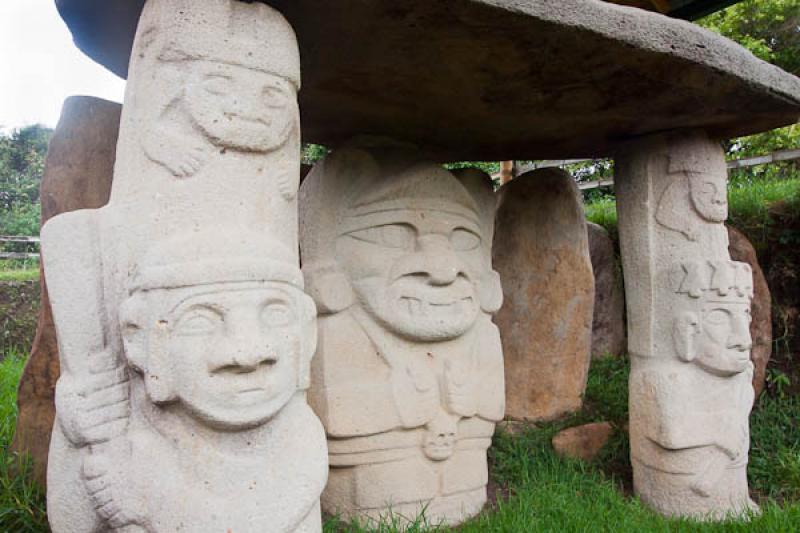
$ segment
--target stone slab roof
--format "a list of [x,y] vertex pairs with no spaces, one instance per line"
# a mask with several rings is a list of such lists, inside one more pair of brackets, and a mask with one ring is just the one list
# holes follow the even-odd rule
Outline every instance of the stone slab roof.
[[[655,13],[594,0],[308,0],[270,0],[293,24],[300,40],[304,79],[301,100],[304,140],[332,146],[360,134],[386,135],[421,145],[443,160],[492,160],[590,157],[611,155],[617,145],[634,136],[661,131],[700,127],[721,138],[760,132],[800,120],[800,79],[758,59],[737,44],[694,25]],[[124,77],[137,19],[144,0],[55,0],[78,46],[94,59]]]

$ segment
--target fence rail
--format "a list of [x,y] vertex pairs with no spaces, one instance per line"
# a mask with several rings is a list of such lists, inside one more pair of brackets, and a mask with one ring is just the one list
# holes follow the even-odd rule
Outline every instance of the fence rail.
[[[789,161],[800,161],[800,148],[788,150],[778,151],[766,155],[751,157],[728,161],[727,166],[729,170],[747,168],[773,163]],[[520,174],[533,170],[544,168],[562,167],[566,165],[590,162],[595,160],[589,159],[582,160],[550,160],[537,162],[533,164],[524,166],[520,170]],[[609,187],[614,185],[614,181],[613,176],[605,179],[581,183],[578,184],[581,190],[587,190],[605,187]]]
[[[0,236],[0,243],[6,243],[29,244],[39,246],[41,242],[39,237],[33,236]],[[0,252],[0,260],[4,260],[13,259],[17,260],[38,259],[40,255],[38,252]]]

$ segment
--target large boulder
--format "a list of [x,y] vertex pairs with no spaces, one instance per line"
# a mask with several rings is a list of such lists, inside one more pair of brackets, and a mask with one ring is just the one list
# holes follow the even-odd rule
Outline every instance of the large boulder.
[[500,189],[493,256],[494,264],[501,277],[505,302],[496,319],[504,346],[506,385],[506,417],[535,421],[554,419],[581,408],[590,364],[594,285],[585,220],[579,191],[572,177],[561,169],[544,169],[525,174]]
[[769,287],[762,269],[759,264],[756,252],[753,246],[744,234],[732,227],[728,226],[729,246],[729,251],[732,260],[749,264],[752,269],[753,275],[754,296],[751,309],[752,319],[750,330],[753,344],[751,354],[751,359],[754,365],[753,385],[757,398],[764,389],[766,376],[766,369],[772,354],[772,299]]
[[608,355],[621,355],[627,351],[624,293],[621,271],[615,252],[614,243],[607,230],[594,223],[587,223],[590,256],[595,280],[595,299],[592,332],[592,356],[596,358]]
[[[109,201],[121,109],[119,104],[91,97],[71,97],[66,100],[60,120],[49,146],[41,188],[42,223],[59,214],[80,209],[99,208]],[[42,272],[40,313],[34,344],[19,386],[18,397],[19,416],[12,448],[17,452],[30,454],[33,461],[35,480],[45,485],[50,436],[55,416],[54,397],[56,383],[60,374],[57,339],[43,274]]]

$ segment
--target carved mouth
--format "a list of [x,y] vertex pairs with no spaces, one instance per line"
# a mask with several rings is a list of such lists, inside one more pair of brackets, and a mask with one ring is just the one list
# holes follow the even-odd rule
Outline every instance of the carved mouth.
[[464,313],[472,303],[473,297],[464,297],[464,298],[446,301],[435,301],[425,300],[415,297],[405,296],[400,298],[401,309],[411,316],[416,316],[445,315],[456,316]]

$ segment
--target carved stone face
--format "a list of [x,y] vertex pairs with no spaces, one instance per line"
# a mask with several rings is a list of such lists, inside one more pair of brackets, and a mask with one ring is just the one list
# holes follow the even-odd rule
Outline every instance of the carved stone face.
[[727,220],[728,216],[727,187],[727,175],[723,172],[702,172],[704,173],[691,174],[689,179],[692,202],[699,215],[706,220],[712,222],[723,222]]
[[428,425],[423,444],[423,449],[426,456],[430,459],[436,461],[442,461],[450,458],[453,454],[455,450],[457,431],[457,417],[449,415],[441,414]]
[[710,373],[721,376],[731,376],[745,371],[750,363],[750,352],[752,345],[750,330],[751,315],[749,302],[712,302],[704,306],[699,320],[695,313],[686,313],[682,319],[684,323],[680,329],[686,337],[678,342],[685,345],[687,353],[685,358],[694,362],[699,366]]
[[337,241],[337,258],[350,279],[359,302],[376,321],[397,335],[413,340],[429,342],[452,339],[462,335],[474,325],[480,310],[478,284],[485,267],[481,249],[482,238],[475,214],[460,206],[443,203],[441,209],[415,209],[414,199],[400,200],[396,209],[382,210],[351,217],[345,222],[346,227]]
[[285,143],[296,121],[297,109],[295,91],[292,85],[281,77],[263,72],[229,64],[204,61],[195,61],[187,84],[185,100],[190,114],[196,124],[215,145],[242,151],[265,152],[273,150]]
[[144,334],[151,339],[147,345],[151,351],[158,350],[157,354],[149,354],[146,373],[149,377],[163,371],[161,378],[171,387],[169,398],[178,402],[195,418],[212,427],[231,430],[251,428],[266,422],[284,406],[296,391],[302,358],[303,312],[299,292],[283,283],[266,282],[249,284],[226,284],[160,291],[167,312],[145,327]]

